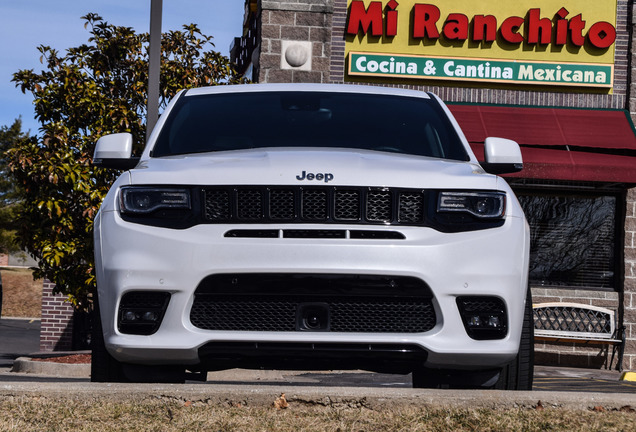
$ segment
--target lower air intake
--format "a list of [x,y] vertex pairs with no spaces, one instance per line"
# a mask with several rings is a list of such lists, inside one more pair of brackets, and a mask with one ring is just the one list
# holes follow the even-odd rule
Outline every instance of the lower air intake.
[[[382,276],[270,274],[252,274],[248,275],[217,275],[206,278],[196,291],[190,319],[195,327],[208,330],[243,331],[276,331],[280,332],[313,331],[379,333],[419,333],[431,330],[437,323],[429,288],[421,281],[415,278]],[[314,326],[306,325],[307,319],[312,320],[311,311],[316,309],[317,305],[319,323]]]

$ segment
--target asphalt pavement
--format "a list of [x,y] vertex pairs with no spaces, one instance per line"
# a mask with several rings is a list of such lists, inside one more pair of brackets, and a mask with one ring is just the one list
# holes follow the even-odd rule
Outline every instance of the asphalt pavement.
[[0,318],[0,368],[10,368],[17,357],[36,352],[40,349],[39,348],[40,320],[30,319],[22,319]]
[[[54,384],[88,383],[90,379],[88,365],[62,365],[56,366],[49,363],[38,370],[38,364],[29,360],[38,355],[40,322],[36,320],[12,319],[1,318],[0,323],[0,383],[48,383]],[[344,388],[407,389],[411,387],[411,375],[380,374],[363,371],[302,371],[248,370],[236,369],[227,371],[209,372],[206,382],[188,381],[189,385],[237,386],[245,389],[285,385],[297,388],[313,387],[334,388]],[[619,380],[621,375],[618,371],[598,369],[589,369],[535,366],[534,390],[551,392],[630,394],[636,396],[636,382]],[[25,372],[10,372],[14,363],[36,368]]]

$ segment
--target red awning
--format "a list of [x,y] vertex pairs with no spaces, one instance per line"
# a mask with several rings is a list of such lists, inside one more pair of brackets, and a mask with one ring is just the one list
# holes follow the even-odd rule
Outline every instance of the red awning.
[[628,113],[623,110],[605,110],[522,107],[454,104],[449,107],[465,134],[478,159],[483,161],[483,144],[486,137],[502,137],[517,141],[521,147],[525,168],[519,173],[510,176],[523,178],[556,180],[636,183],[636,136]]

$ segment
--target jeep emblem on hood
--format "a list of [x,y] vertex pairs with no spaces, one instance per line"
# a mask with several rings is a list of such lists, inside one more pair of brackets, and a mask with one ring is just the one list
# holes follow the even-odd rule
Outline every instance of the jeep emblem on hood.
[[323,181],[327,183],[332,180],[333,180],[334,176],[332,173],[309,173],[303,170],[301,174],[296,176],[297,181],[298,180],[312,180]]

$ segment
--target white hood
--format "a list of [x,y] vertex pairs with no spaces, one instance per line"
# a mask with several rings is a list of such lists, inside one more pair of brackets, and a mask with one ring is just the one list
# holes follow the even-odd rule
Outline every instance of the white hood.
[[477,164],[424,157],[406,156],[383,152],[345,149],[270,148],[239,151],[194,154],[146,159],[135,169],[129,172],[131,184],[236,185],[267,185],[352,186],[463,189],[496,189],[498,177],[485,173]]

